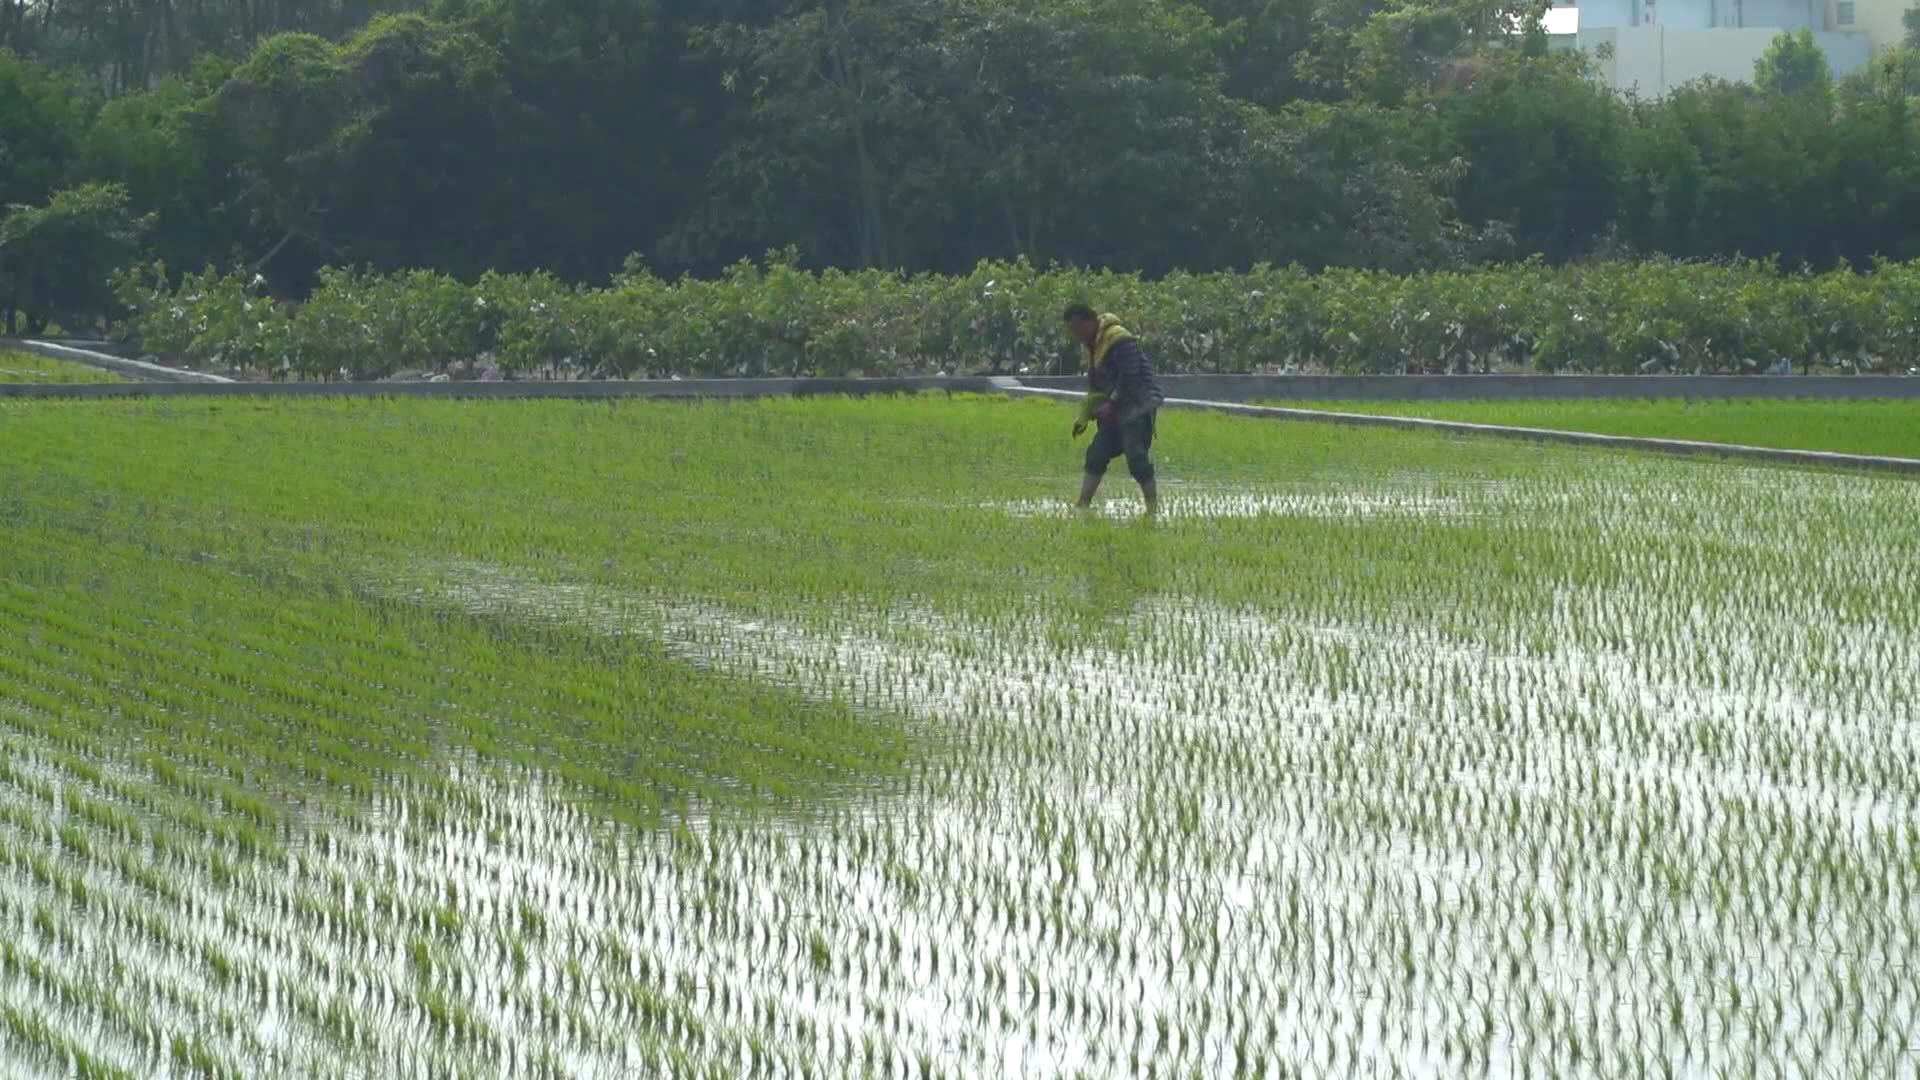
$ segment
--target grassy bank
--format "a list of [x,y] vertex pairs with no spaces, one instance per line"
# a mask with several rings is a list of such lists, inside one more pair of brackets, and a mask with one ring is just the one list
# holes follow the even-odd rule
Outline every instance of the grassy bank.
[[1604,399],[1533,401],[1271,401],[1264,404],[1329,411],[1421,417],[1466,422],[1799,449],[1920,458],[1920,400],[1758,400]]
[[122,377],[113,372],[76,362],[44,356],[22,350],[0,349],[0,383],[46,383],[59,384],[120,382]]

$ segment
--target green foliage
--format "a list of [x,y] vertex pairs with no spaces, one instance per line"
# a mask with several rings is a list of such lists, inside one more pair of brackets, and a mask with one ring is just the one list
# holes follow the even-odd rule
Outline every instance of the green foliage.
[[514,113],[498,53],[467,30],[409,15],[379,17],[343,46],[306,34],[284,34],[266,40],[220,85],[210,106],[221,138],[234,149],[236,170],[246,181],[237,198],[275,238],[254,260],[260,267],[281,256],[277,277],[304,286],[304,274],[344,253],[387,272],[405,267],[419,251],[434,250],[441,269],[471,276],[490,266],[498,252],[498,221],[510,211],[499,190],[472,183],[497,163],[498,146],[510,140]]
[[339,163],[340,181],[328,209],[328,244],[353,253],[355,260],[387,271],[420,264],[417,252],[432,251],[434,269],[470,278],[511,258],[500,227],[516,210],[501,186],[472,183],[500,166],[502,146],[511,146],[525,131],[498,51],[468,30],[409,15],[379,17],[338,50],[340,73],[351,89],[353,117],[340,127],[351,134],[346,159]]
[[1470,163],[1457,194],[1461,214],[1471,223],[1506,222],[1517,249],[1559,259],[1584,253],[1617,217],[1624,180],[1623,153],[1631,116],[1616,98],[1587,78],[1573,54],[1532,57],[1516,55],[1473,65],[1459,89],[1438,96],[1434,103],[1443,118],[1448,140]]
[[1866,98],[1910,98],[1920,94],[1920,50],[1912,47],[1881,49],[1865,68],[1850,75],[1842,83],[1841,88],[1846,99],[1853,102]]
[[155,215],[150,249],[168,265],[197,267],[210,258],[225,262],[250,236],[249,222],[227,188],[228,169],[235,164],[233,148],[220,137],[207,104],[208,95],[224,78],[224,72],[206,72],[200,80],[172,79],[145,93],[124,96],[105,102],[79,148],[80,173],[124,186],[133,205]]
[[[170,285],[164,264],[154,263],[122,273],[115,280],[116,292],[144,348],[160,354],[181,357],[206,366],[222,366],[280,377],[294,372],[298,351],[293,340],[293,323],[285,307],[263,293],[259,279],[239,271],[223,272],[212,270],[184,274],[176,288]],[[333,370],[314,369],[298,373],[333,375]],[[313,358],[318,350],[307,349],[302,354]]]
[[280,234],[273,248],[261,260],[262,264],[294,240],[303,240],[331,256],[324,225],[355,141],[366,127],[356,111],[353,93],[336,48],[324,40],[307,34],[284,34],[265,41],[219,90],[213,107],[223,135],[236,150],[236,170],[242,179],[241,197],[256,218]]
[[1786,96],[1809,96],[1824,100],[1831,94],[1831,76],[1826,57],[1814,39],[1810,29],[1802,27],[1792,32],[1782,32],[1773,39],[1765,53],[1754,65],[1754,84],[1762,93]]
[[27,333],[36,335],[52,320],[73,329],[97,325],[112,312],[112,273],[140,256],[143,232],[151,226],[151,218],[132,213],[126,191],[115,184],[90,184],[56,192],[44,206],[13,205],[0,222],[0,308],[4,308],[9,334],[15,331],[15,312],[24,313]]
[[1681,89],[1656,108],[1645,108],[1626,139],[1627,168],[1618,234],[1629,249],[1688,258],[1739,256],[1776,259],[1784,267],[1866,266],[1876,254],[1904,260],[1920,253],[1920,236],[1911,227],[1915,178],[1920,175],[1920,142],[1909,100],[1897,87],[1857,88],[1831,104],[1821,91],[1790,96],[1757,94],[1749,88],[1709,82]]
[[583,292],[544,272],[521,276],[488,272],[474,290],[489,315],[500,365],[507,373],[552,377],[564,371],[576,372],[588,368],[592,360],[588,348],[591,332],[586,320],[589,313]]
[[1234,140],[1229,105],[1218,90],[1218,30],[1195,6],[1126,0],[940,0],[926,4],[861,3],[799,7],[766,25],[722,24],[697,38],[727,70],[724,79],[746,109],[746,134],[715,162],[710,199],[681,244],[782,246],[796,215],[820,223],[797,248],[810,261],[844,266],[956,268],[948,250],[957,231],[979,234],[969,248],[1011,256],[1038,246],[1090,264],[1167,267],[1170,248],[1191,232],[1223,149]]
[[508,378],[874,375],[908,373],[1078,373],[1083,359],[1059,325],[1063,306],[1082,297],[1123,315],[1163,371],[1216,372],[1300,368],[1346,372],[1472,372],[1529,367],[1543,371],[1752,373],[1779,365],[1866,371],[1904,370],[1920,362],[1920,265],[1883,262],[1868,273],[1783,274],[1768,262],[1613,261],[1554,268],[1540,262],[1400,275],[1356,268],[1257,267],[1240,274],[1173,274],[1158,280],[1107,271],[1042,270],[1025,261],[984,262],[963,276],[800,270],[787,254],[735,265],[715,279],[662,279],[635,265],[604,289],[580,288],[549,274],[487,274],[473,287],[436,273],[325,272],[311,299],[294,310],[271,302],[241,273],[191,275],[175,290],[156,269],[121,277],[121,301],[132,313],[126,330],[148,348],[188,359],[304,378],[378,378],[398,370],[463,372],[488,359]]
[[[119,182],[138,213],[153,213],[152,252],[176,271],[246,265],[283,298],[307,297],[328,265],[388,274],[424,267],[462,279],[545,271],[570,287],[606,279],[635,250],[663,275],[716,279],[756,252],[791,249],[798,267],[963,276],[984,261],[1101,267],[1154,278],[1283,264],[1416,274],[1541,255],[1549,264],[1629,254],[1687,259],[1772,258],[1796,270],[1920,256],[1920,131],[1909,100],[1920,82],[1910,57],[1895,50],[1835,90],[1810,35],[1782,35],[1755,70],[1758,89],[1704,82],[1651,104],[1625,101],[1594,84],[1578,60],[1544,51],[1541,0],[830,0],[620,3],[603,0],[304,0],[242,11],[215,0],[184,19],[155,8],[137,28],[114,23],[98,5],[60,5],[34,33],[0,20],[0,41],[76,71],[0,55],[0,199],[34,204],[64,185]],[[837,344],[794,346],[760,317],[728,333],[759,335],[771,351],[747,370],[892,365],[891,331],[841,329]],[[638,371],[661,353],[558,325],[515,350]],[[882,355],[853,358],[859,339]]]
[[1468,40],[1468,29],[1455,14],[1435,5],[1411,3],[1390,5],[1370,17],[1355,36],[1356,61],[1350,85],[1363,96],[1381,104],[1398,105],[1417,87],[1433,79],[1441,63],[1465,51]]
[[80,89],[69,79],[0,47],[0,206],[44,202],[63,181],[87,123]]

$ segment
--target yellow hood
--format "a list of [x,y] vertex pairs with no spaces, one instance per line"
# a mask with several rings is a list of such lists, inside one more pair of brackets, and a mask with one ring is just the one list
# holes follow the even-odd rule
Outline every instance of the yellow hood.
[[1090,369],[1098,368],[1111,346],[1118,341],[1132,336],[1113,314],[1103,314],[1098,317],[1097,323],[1098,331],[1094,342],[1090,349]]

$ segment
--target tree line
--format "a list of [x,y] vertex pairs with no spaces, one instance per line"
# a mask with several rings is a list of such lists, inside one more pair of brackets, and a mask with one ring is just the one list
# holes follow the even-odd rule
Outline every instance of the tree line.
[[470,282],[488,270],[600,282],[636,262],[663,276],[714,274],[741,258],[790,248],[802,266],[964,274],[982,260],[1014,258],[1159,275],[1281,265],[1408,272],[1538,257],[1554,264],[1602,256],[1751,257],[1822,268],[1920,255],[1920,138],[1912,110],[1920,66],[1902,49],[1834,86],[1809,36],[1779,40],[1750,85],[1699,83],[1656,103],[1622,99],[1589,79],[1578,56],[1548,49],[1540,0],[338,0],[0,0],[0,274],[9,323],[80,320],[107,295],[101,268],[156,258],[171,272],[244,268],[284,297],[305,295],[322,267],[430,268]]

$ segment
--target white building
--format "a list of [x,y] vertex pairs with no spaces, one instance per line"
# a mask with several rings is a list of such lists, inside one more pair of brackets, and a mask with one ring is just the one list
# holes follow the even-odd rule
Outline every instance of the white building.
[[1547,29],[1557,47],[1580,49],[1594,59],[1601,79],[1616,90],[1633,92],[1644,98],[1659,97],[1688,82],[1709,76],[1730,81],[1750,81],[1756,62],[1779,33],[1807,27],[1826,56],[1836,79],[1862,68],[1876,50],[1900,45],[1904,32],[1901,16],[1908,0],[1581,0],[1576,4],[1556,6],[1547,13]]

